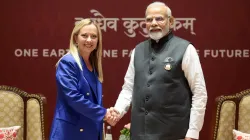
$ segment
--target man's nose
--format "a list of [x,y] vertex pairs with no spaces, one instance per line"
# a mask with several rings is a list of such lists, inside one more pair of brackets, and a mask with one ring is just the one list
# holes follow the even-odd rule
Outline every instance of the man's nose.
[[153,18],[151,25],[154,26],[158,25],[157,24],[156,20]]

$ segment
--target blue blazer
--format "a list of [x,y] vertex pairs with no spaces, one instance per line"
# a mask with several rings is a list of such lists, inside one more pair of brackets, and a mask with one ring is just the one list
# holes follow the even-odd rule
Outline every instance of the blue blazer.
[[[68,53],[61,59],[57,67],[56,72],[57,97],[56,107],[55,112],[54,118],[52,124],[50,136],[50,140],[102,140],[103,124],[103,119],[106,113],[106,109],[102,107],[102,85],[98,79],[98,75],[95,73],[97,83],[96,90],[92,90],[90,84],[87,80],[85,76],[87,71],[88,70],[81,56],[80,58],[83,71],[80,69],[72,55]],[[97,91],[96,93],[93,91]]]

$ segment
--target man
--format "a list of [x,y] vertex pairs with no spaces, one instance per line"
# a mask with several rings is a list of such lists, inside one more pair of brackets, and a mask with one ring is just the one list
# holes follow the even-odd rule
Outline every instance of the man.
[[[115,110],[121,114],[121,118],[127,111],[132,101],[131,118],[131,140],[177,140],[181,139],[188,140],[194,140],[199,138],[199,133],[203,125],[204,118],[207,99],[207,93],[203,74],[198,55],[193,45],[189,42],[173,35],[172,29],[174,22],[170,8],[161,2],[154,2],[147,7],[145,15],[146,15],[146,27],[148,31],[150,39],[140,43],[136,47],[132,52],[129,66],[124,79],[125,81],[121,92],[117,100],[114,108],[110,110],[115,114]],[[109,121],[115,125],[115,121]]]

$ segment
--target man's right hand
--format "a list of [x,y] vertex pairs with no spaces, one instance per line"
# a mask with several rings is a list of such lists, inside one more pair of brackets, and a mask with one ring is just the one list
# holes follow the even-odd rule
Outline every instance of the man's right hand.
[[107,108],[107,112],[105,116],[104,120],[110,124],[111,126],[115,126],[118,121],[119,121],[121,117],[119,112],[112,107],[108,109]]

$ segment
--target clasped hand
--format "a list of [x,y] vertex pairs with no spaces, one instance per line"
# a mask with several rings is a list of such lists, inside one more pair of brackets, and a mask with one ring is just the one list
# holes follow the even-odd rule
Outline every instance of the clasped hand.
[[115,126],[118,121],[119,121],[121,117],[120,118],[120,113],[112,107],[108,109],[107,108],[107,112],[104,118],[104,120],[110,124],[111,126]]

